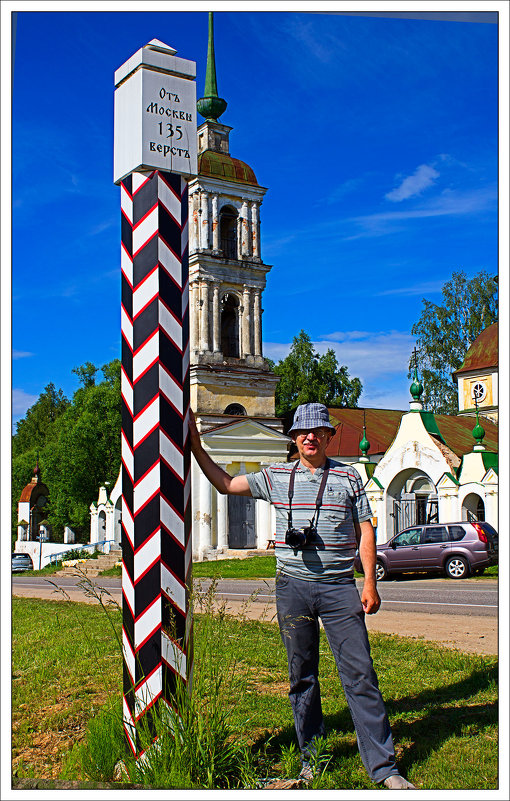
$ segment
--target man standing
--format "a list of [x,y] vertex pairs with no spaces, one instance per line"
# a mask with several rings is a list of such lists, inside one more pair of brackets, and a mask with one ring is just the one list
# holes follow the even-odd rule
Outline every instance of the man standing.
[[[220,493],[251,496],[271,502],[275,506],[277,523],[275,549],[277,561],[276,590],[277,613],[281,636],[287,652],[290,684],[289,694],[302,761],[301,779],[313,779],[313,770],[310,760],[314,752],[314,740],[324,735],[324,730],[318,674],[319,660],[319,617],[322,623],[335,660],[356,731],[361,758],[371,779],[391,789],[417,789],[398,773],[388,718],[373,667],[364,616],[378,612],[380,604],[375,575],[376,553],[375,535],[370,521],[371,511],[358,473],[353,467],[326,458],[326,450],[334,430],[324,404],[308,403],[298,407],[289,433],[297,446],[299,458],[295,463],[275,464],[256,473],[231,477],[204,452],[193,417],[190,422],[191,449],[203,472]],[[360,600],[353,576],[353,564],[356,546],[359,550],[365,577]]]

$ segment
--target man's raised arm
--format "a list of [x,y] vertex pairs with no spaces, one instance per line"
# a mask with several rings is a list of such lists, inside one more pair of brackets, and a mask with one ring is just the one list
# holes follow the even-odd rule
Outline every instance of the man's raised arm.
[[227,494],[247,496],[252,496],[246,475],[240,475],[232,477],[215,463],[203,448],[193,413],[190,408],[189,421],[189,430],[191,449],[195,458],[201,469],[208,479],[221,494]]

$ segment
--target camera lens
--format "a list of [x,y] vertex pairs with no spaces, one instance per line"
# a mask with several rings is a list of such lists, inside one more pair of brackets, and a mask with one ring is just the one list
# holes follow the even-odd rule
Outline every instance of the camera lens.
[[301,547],[305,544],[306,540],[306,536],[304,532],[300,530],[296,529],[289,529],[286,533],[285,542],[291,547],[296,549]]

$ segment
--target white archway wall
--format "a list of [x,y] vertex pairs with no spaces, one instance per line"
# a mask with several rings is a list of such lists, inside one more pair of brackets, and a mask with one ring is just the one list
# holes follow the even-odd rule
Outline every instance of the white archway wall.
[[382,514],[377,514],[378,520],[377,542],[386,542],[393,534],[393,502],[411,476],[425,475],[435,488],[440,478],[451,469],[439,450],[431,448],[417,441],[409,441],[395,449],[390,449],[377,465],[373,475],[385,489]]
[[481,519],[485,519],[485,504],[484,499],[481,494],[472,492],[466,495],[462,504],[461,512],[462,514],[462,520],[469,521],[470,517],[470,514],[478,518],[478,513],[480,505],[483,504],[484,513]]
[[[217,492],[212,486],[193,459],[192,464],[192,537],[193,559],[199,561],[210,555],[218,555],[228,550],[228,513],[227,496]],[[267,502],[257,498],[255,508],[255,522],[256,548],[264,550],[267,546],[268,539],[273,539],[276,528],[276,516],[274,508]],[[226,464],[221,464],[222,469],[233,474],[237,471],[231,471],[232,465]],[[257,465],[257,469],[261,469],[262,465]]]
[[438,495],[438,503],[439,519],[441,523],[458,522],[462,521],[459,509],[458,489],[449,488],[445,490],[439,490]]
[[372,519],[375,519],[376,537],[377,543],[382,543],[386,542],[385,532],[387,531],[383,521],[385,513],[385,503],[383,490],[379,489],[375,490],[366,490],[367,497],[372,511]]
[[256,526],[256,544],[258,549],[265,549],[267,546],[267,540],[273,538],[274,530],[272,523],[272,509],[271,504],[265,501],[258,499],[256,502],[255,512]]
[[384,541],[390,539],[394,534],[398,533],[394,515],[395,501],[399,500],[401,495],[406,489],[406,485],[409,481],[413,483],[418,479],[426,479],[432,486],[436,486],[432,478],[421,469],[409,467],[394,476],[385,493],[383,517],[384,525]]
[[480,497],[484,503],[485,509],[485,520],[489,523],[497,530],[499,530],[498,509],[498,495],[497,491],[492,485],[486,486],[483,484],[472,483],[459,486],[458,505],[459,520],[468,518],[461,516],[465,507],[465,502],[469,495],[476,495]]

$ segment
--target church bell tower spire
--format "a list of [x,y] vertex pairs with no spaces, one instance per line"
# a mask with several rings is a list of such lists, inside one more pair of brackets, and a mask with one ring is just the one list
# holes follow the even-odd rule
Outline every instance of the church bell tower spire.
[[227,108],[227,102],[218,96],[215,59],[214,42],[214,29],[213,12],[209,12],[208,51],[204,92],[204,96],[197,101],[197,109],[201,115],[209,121],[217,121]]
[[247,163],[231,156],[229,137],[232,128],[217,120],[227,107],[226,101],[218,96],[214,41],[214,17],[209,12],[208,48],[204,95],[197,103],[197,110],[206,119],[198,128],[198,175],[189,184],[190,210],[189,264],[191,405],[204,424],[215,426],[241,414],[276,426],[274,393],[278,380],[262,354],[262,298],[270,266],[263,262],[261,254],[260,208],[266,191],[258,182],[253,170]]

